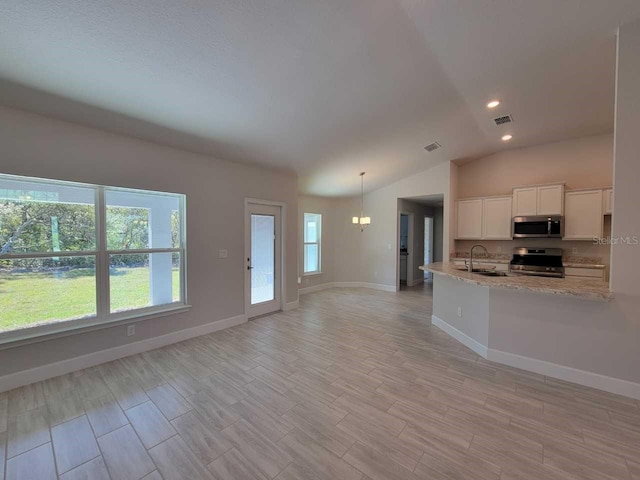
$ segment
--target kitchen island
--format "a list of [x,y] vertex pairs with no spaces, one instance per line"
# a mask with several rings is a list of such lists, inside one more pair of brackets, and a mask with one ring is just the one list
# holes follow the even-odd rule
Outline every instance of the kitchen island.
[[432,323],[486,359],[553,377],[606,389],[601,376],[579,369],[579,358],[591,358],[594,365],[607,359],[599,358],[597,345],[592,340],[609,327],[607,320],[613,295],[606,281],[584,278],[556,278],[518,275],[490,276],[464,271],[452,263],[433,263],[420,268],[433,273],[433,302]]
[[445,275],[458,280],[484,286],[528,291],[547,294],[570,296],[591,300],[610,301],[614,294],[609,290],[608,283],[600,279],[579,278],[573,277],[557,278],[551,277],[522,275],[486,276],[479,273],[471,273],[452,263],[435,263],[418,267],[422,270],[430,271],[436,275]]

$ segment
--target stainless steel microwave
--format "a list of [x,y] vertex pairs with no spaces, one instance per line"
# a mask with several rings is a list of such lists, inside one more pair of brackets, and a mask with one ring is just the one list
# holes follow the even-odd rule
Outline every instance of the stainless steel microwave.
[[562,238],[564,234],[564,220],[563,216],[521,216],[513,218],[513,225],[512,230],[513,238]]

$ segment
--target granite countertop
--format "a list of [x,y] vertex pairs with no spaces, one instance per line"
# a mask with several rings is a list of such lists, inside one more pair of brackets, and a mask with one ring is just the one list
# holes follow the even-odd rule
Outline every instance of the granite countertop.
[[[606,265],[601,263],[601,258],[597,257],[566,256],[563,262],[563,267],[579,268],[606,269]],[[511,256],[500,254],[490,254],[489,257],[480,256],[474,257],[474,262],[483,263],[510,264]],[[460,261],[469,259],[469,254],[458,252],[451,255],[451,261],[457,260]]]
[[467,282],[490,287],[532,291],[532,292],[557,295],[570,296],[591,300],[608,301],[612,299],[614,295],[609,289],[608,283],[599,279],[579,278],[572,277],[560,278],[518,275],[511,275],[500,277],[490,277],[461,270],[452,263],[432,263],[418,268],[438,274],[445,275]]

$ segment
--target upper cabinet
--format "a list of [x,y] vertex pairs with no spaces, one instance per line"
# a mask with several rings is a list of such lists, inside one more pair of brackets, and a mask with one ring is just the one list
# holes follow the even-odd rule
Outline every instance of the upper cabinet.
[[564,197],[564,185],[560,184],[561,185],[553,185],[537,187],[537,215],[562,215],[563,211]]
[[610,188],[608,189],[603,190],[603,214],[606,215],[611,215],[613,211],[613,189]]
[[500,197],[490,197],[478,199],[460,200],[456,202],[457,214],[456,229],[456,239],[510,240],[512,238],[511,231],[511,221],[512,199],[509,195]]
[[513,216],[520,216],[537,215],[537,187],[523,187],[513,189]]
[[512,196],[507,196],[503,197],[493,197],[483,199],[482,239],[499,240],[508,240],[512,239],[512,219],[511,215],[512,209]]
[[483,199],[472,199],[470,200],[460,200],[456,202],[457,218],[457,223],[456,238],[461,239],[480,239],[482,235]]
[[518,216],[543,215],[562,215],[563,211],[564,189],[564,184],[551,185],[513,188],[513,203],[512,216]]
[[565,231],[563,239],[568,240],[590,240],[601,237],[603,233],[603,190],[599,189],[587,190],[570,191],[565,194]]

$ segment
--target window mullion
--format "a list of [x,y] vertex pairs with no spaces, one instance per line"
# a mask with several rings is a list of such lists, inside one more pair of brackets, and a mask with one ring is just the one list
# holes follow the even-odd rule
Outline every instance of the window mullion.
[[106,248],[106,211],[105,192],[103,187],[97,187],[96,192],[96,210],[97,256],[96,260],[97,302],[97,308],[98,318],[106,319],[109,315],[110,311],[109,266],[109,257]]

